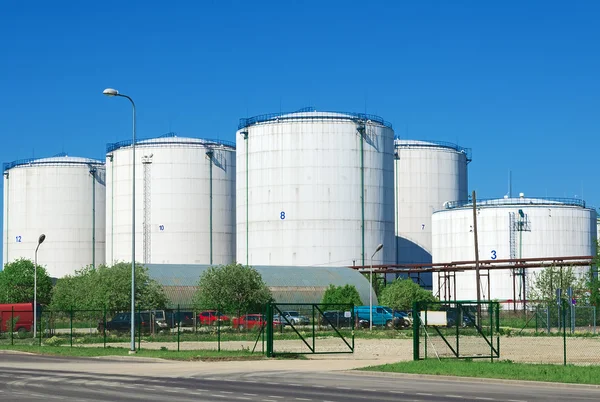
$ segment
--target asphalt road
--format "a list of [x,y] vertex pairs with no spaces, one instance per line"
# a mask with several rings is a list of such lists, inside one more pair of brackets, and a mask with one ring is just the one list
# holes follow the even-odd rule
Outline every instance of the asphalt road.
[[[576,386],[539,385],[520,382],[509,382],[466,380],[453,380],[400,375],[388,376],[334,372],[264,371],[260,369],[261,362],[255,362],[256,370],[212,374],[205,364],[203,372],[195,373],[193,369],[185,375],[173,375],[170,364],[164,365],[165,373],[158,375],[155,367],[150,375],[144,375],[155,363],[142,361],[133,363],[140,375],[126,375],[118,373],[120,364],[131,366],[132,362],[22,355],[0,354],[0,401],[28,401],[59,400],[72,402],[111,401],[251,401],[272,402],[295,401],[461,401],[600,401],[600,389]],[[110,368],[105,370],[97,370],[101,367]],[[190,365],[196,363],[180,363]]]

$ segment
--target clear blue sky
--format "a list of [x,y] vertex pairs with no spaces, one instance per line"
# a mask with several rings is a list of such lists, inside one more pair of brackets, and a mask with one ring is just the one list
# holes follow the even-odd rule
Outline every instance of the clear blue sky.
[[386,2],[320,1],[95,1],[8,1],[0,6],[0,112],[0,161],[49,156],[65,150],[69,155],[104,158],[106,143],[131,138],[130,106],[125,99],[110,99],[101,95],[103,88],[114,87],[134,98],[138,108],[138,136],[149,137],[172,131],[182,135],[234,141],[238,118],[264,113],[295,110],[310,104],[320,110],[353,111],[377,114],[393,123],[397,136],[455,142],[473,149],[473,160],[469,168],[469,190],[476,190],[479,198],[502,197],[507,191],[509,170],[513,171],[513,193],[524,192],[529,196],[582,197],[592,206],[600,206],[600,191],[596,174],[600,124],[600,1],[390,1]]

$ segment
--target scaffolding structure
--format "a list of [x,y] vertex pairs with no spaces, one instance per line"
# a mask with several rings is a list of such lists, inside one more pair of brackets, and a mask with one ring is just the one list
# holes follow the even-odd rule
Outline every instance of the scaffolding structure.
[[[508,269],[512,271],[516,270],[523,272],[531,268],[537,268],[575,266],[592,266],[594,256],[567,256],[563,257],[519,258],[496,260],[464,261],[458,261],[446,263],[414,264],[400,264],[352,266],[348,266],[362,273],[370,273],[372,268],[374,276],[383,274],[384,284],[386,280],[386,274],[404,274],[419,283],[421,274],[430,273],[438,275],[438,289],[434,289],[434,295],[443,301],[449,302],[456,301],[456,272],[475,271],[478,263],[480,270],[496,270]],[[487,298],[483,295],[484,300],[489,300],[491,283],[488,276],[487,288],[488,288]],[[513,287],[513,301],[517,299],[518,293]],[[523,308],[525,309],[526,298],[523,296]],[[481,283],[476,283],[477,287],[481,287]]]

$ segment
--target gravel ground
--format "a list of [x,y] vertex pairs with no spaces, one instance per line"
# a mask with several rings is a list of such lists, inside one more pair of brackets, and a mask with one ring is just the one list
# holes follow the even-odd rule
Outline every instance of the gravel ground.
[[[311,355],[309,347],[300,340],[274,340],[274,352],[306,353],[308,358],[315,359],[331,359],[334,355],[336,359],[395,361],[408,361],[413,359],[413,344],[411,339],[356,339],[354,353],[330,355],[332,354]],[[500,341],[500,351],[501,359],[517,362],[548,363],[563,363],[563,339],[559,337],[502,337]],[[567,338],[567,362],[580,364],[591,363],[600,364],[600,339],[590,338]],[[341,352],[350,350],[339,338],[326,338],[316,339],[314,347],[317,352]],[[216,342],[182,342],[179,350],[216,350],[218,346]],[[254,348],[254,342],[242,341],[221,342],[221,350],[235,350],[250,349]],[[167,342],[142,342],[141,349],[158,349],[164,347],[170,350],[177,350],[177,343]],[[461,337],[461,349],[466,352],[469,348],[469,337]],[[107,346],[118,347],[127,347],[129,343],[108,343]],[[262,350],[262,346],[259,342],[256,347],[257,352]],[[430,347],[430,356],[435,356]],[[308,339],[308,343],[312,346],[312,339]],[[89,346],[103,346],[101,345],[85,345]],[[481,346],[476,349],[481,350]]]

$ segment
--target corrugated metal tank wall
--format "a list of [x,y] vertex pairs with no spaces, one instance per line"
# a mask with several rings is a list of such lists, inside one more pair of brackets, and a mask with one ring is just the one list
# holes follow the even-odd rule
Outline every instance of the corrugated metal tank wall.
[[395,163],[394,168],[395,178],[397,260],[397,264],[414,263],[432,263],[431,254],[432,250],[431,241],[431,217],[434,211],[441,209],[446,201],[468,200],[468,187],[467,164],[470,160],[470,150],[453,144],[437,142],[395,139]]
[[38,264],[46,266],[49,276],[59,278],[72,273],[95,262],[96,265],[104,263],[105,246],[105,168],[102,161],[76,157],[69,157],[62,154],[51,158],[25,160],[4,164],[4,226],[3,231],[4,253],[3,260],[4,264],[23,257],[33,261],[40,234],[45,234],[46,238],[38,251]]
[[[592,209],[584,208],[581,200],[574,200],[570,205],[568,199],[561,202],[529,198],[482,201],[478,208],[477,217],[479,252],[480,260],[493,260],[497,259],[584,256],[592,255],[595,251],[596,229],[596,212]],[[432,230],[433,262],[474,261],[473,211],[472,206],[438,211],[433,215]],[[513,277],[509,269],[490,270],[491,299],[513,300]],[[475,271],[456,272],[456,299],[461,300],[476,300]],[[511,221],[511,214],[515,214],[512,222],[519,221],[519,210],[523,212],[523,231],[511,229],[516,227]],[[539,272],[540,269],[526,269],[527,279],[526,286],[530,288],[534,272]],[[444,280],[433,274],[433,289],[436,294]],[[582,273],[588,268],[574,268],[577,273]],[[487,281],[484,280],[483,292],[487,294]],[[455,298],[452,294],[447,298]],[[444,300],[444,294],[439,295]]]
[[[370,120],[364,116],[339,113],[309,111],[271,117],[261,116],[250,119],[242,119],[237,136],[237,258],[240,263],[255,265],[336,266],[369,264],[371,255],[380,242],[385,248],[375,256],[374,263],[393,263],[395,259],[393,189],[393,131],[390,124],[375,116]],[[364,202],[360,195],[364,185]],[[364,184],[360,179],[364,171]]]
[[[227,264],[235,261],[235,146],[221,141],[178,137],[169,135],[153,139],[136,142],[136,261],[147,263],[188,264]],[[132,201],[131,160],[132,154],[131,141],[107,145],[107,212],[106,216],[107,236],[106,260],[111,262],[122,261],[131,261],[131,207]]]

